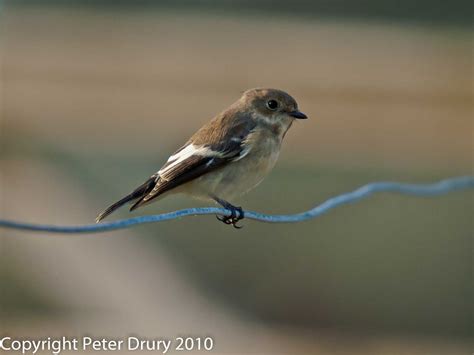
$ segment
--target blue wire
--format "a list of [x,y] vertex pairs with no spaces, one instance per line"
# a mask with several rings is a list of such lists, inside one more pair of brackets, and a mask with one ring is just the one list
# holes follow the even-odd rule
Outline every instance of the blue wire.
[[[290,215],[269,215],[251,211],[245,211],[245,218],[270,223],[291,223],[305,221],[319,216],[341,205],[353,203],[379,192],[389,192],[415,196],[426,197],[436,196],[459,190],[474,188],[474,176],[465,176],[447,179],[431,184],[412,184],[393,182],[376,182],[367,184],[351,192],[339,195],[331,198],[309,210],[301,213]],[[216,214],[225,215],[230,215],[230,211],[222,208],[208,207],[204,208],[190,208],[162,214],[136,217],[117,221],[79,226],[63,226],[32,224],[0,219],[0,227],[28,231],[59,233],[96,233],[128,228],[140,224],[160,222],[187,216]]]

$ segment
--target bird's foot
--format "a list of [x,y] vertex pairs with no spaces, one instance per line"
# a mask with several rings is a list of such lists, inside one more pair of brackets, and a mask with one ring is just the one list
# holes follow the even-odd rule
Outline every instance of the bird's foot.
[[227,205],[223,207],[231,211],[231,214],[228,216],[216,216],[217,219],[222,222],[228,225],[232,225],[235,229],[240,229],[244,226],[238,226],[237,224],[240,220],[244,219],[244,212],[242,208],[241,207],[237,207],[230,204]]

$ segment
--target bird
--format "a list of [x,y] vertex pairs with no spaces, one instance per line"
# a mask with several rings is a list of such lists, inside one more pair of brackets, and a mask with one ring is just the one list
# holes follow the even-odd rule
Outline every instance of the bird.
[[298,104],[294,98],[284,91],[270,88],[254,88],[244,91],[238,100],[201,127],[183,146],[173,153],[161,168],[133,191],[101,212],[96,219],[96,224],[125,204],[132,203],[130,211],[159,200],[166,196],[177,193],[184,193],[202,200],[213,201],[230,211],[230,215],[216,216],[220,221],[236,228],[242,228],[236,223],[245,217],[243,209],[234,205],[229,201],[249,191],[258,185],[276,164],[284,137],[295,120],[309,118],[298,109]]

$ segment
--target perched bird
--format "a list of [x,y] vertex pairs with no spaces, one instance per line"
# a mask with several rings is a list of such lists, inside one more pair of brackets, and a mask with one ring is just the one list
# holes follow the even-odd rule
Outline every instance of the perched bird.
[[186,193],[194,197],[214,201],[232,212],[229,216],[223,216],[218,219],[237,228],[236,223],[245,217],[242,209],[227,202],[257,186],[274,166],[278,158],[283,138],[295,119],[307,119],[306,115],[298,110],[298,105],[293,97],[281,90],[265,88],[256,88],[245,91],[241,98],[202,127],[179,149],[170,157],[160,170],[129,194],[103,211],[96,219],[97,223],[126,203],[134,202],[130,209],[132,211],[144,205],[173,193]]

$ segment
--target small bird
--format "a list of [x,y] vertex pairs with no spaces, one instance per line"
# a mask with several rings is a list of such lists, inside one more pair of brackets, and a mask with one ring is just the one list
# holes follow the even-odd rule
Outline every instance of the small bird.
[[232,213],[228,216],[217,217],[220,221],[238,228],[237,222],[245,217],[241,207],[237,207],[227,202],[257,186],[274,166],[278,158],[283,138],[295,119],[307,119],[306,115],[299,111],[296,100],[285,92],[277,89],[263,88],[254,88],[244,92],[238,100],[203,126],[179,149],[174,153],[160,169],[141,185],[98,215],[96,219],[97,223],[125,204],[133,201],[130,211],[174,193],[185,193],[200,199],[213,200]]

